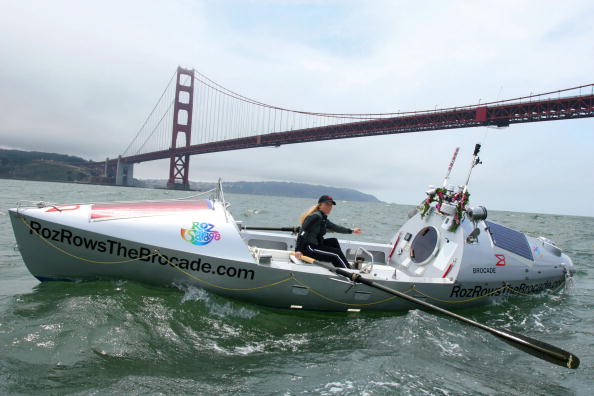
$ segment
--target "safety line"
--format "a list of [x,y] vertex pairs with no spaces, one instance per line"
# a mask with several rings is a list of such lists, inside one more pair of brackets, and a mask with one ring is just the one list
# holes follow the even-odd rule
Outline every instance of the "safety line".
[[31,226],[26,222],[24,218],[21,218],[22,222],[36,235],[44,242],[67,256],[77,259],[81,261],[96,264],[102,264],[104,265],[128,263],[134,261],[140,261],[151,258],[151,257],[156,255],[163,259],[172,267],[183,273],[187,276],[195,280],[213,287],[226,290],[241,291],[257,290],[278,285],[288,281],[292,278],[292,274],[285,279],[265,285],[249,288],[228,288],[211,283],[195,276],[174,265],[168,258],[164,256],[156,249],[149,255],[140,257],[136,259],[117,261],[105,261],[91,260],[71,253],[57,246],[38,233],[37,231],[33,230]]
[[[369,303],[347,303],[337,300],[331,298],[326,296],[314,289],[294,277],[294,280],[299,284],[307,288],[314,294],[326,300],[340,305],[351,306],[368,306],[375,305],[389,301],[398,297],[396,296],[392,296],[385,299]],[[409,291],[405,292],[406,293]]]
[[[84,262],[107,265],[116,264],[122,264],[137,261],[147,260],[156,255],[162,259],[171,267],[182,273],[188,277],[196,281],[217,289],[232,291],[249,291],[260,290],[282,284],[292,280],[311,291],[315,295],[323,299],[339,305],[363,307],[377,305],[394,300],[398,296],[391,296],[382,300],[368,303],[346,303],[332,298],[325,295],[301,281],[291,272],[287,278],[268,284],[247,288],[233,288],[221,286],[202,279],[174,265],[166,256],[162,255],[157,248],[151,254],[134,259],[115,261],[101,261],[84,258],[69,252],[57,246],[44,237],[31,227],[22,216],[21,218],[23,224],[49,246],[68,256]],[[424,297],[432,300],[450,304],[467,303],[488,297],[503,290],[507,289],[516,294],[524,296],[531,296],[537,293],[528,294],[520,292],[506,284],[499,288],[487,294],[464,300],[446,300],[434,297],[422,292],[414,285],[408,290],[401,293],[407,294],[414,291],[420,294]],[[565,279],[556,289],[547,291],[550,294],[554,294],[566,284]]]
[[125,260],[119,261],[102,261],[92,260],[82,257],[78,256],[67,251],[57,246],[51,242],[41,235],[35,230],[25,221],[24,217],[20,218],[24,224],[36,235],[45,243],[66,255],[79,260],[86,262],[97,264],[119,264],[148,259],[156,254],[155,252],[151,253],[150,255],[144,256],[134,259]]
[[247,291],[258,290],[278,285],[286,282],[294,278],[292,273],[286,278],[279,281],[264,285],[248,288],[230,288],[214,284],[203,279],[197,277],[193,275],[174,265],[168,258],[164,256],[157,250],[154,252],[160,257],[164,259],[169,265],[192,279],[218,289],[233,291]]
[[[493,291],[482,296],[478,296],[474,298],[463,300],[446,300],[437,298],[426,294],[421,291],[414,286],[413,287],[414,291],[415,291],[423,296],[432,300],[450,304],[465,303],[474,301],[491,296],[492,295],[506,289],[516,294],[523,296],[533,296],[539,293],[523,293],[518,291],[506,284],[501,287]],[[564,286],[565,280],[560,284],[560,286],[552,290],[547,291],[548,294],[554,294]]]

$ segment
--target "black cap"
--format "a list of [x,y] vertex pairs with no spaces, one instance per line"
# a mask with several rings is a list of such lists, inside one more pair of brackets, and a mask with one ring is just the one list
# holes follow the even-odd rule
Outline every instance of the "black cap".
[[319,204],[325,202],[330,202],[334,205],[336,205],[336,203],[333,199],[333,197],[328,195],[323,195],[319,198],[318,203]]

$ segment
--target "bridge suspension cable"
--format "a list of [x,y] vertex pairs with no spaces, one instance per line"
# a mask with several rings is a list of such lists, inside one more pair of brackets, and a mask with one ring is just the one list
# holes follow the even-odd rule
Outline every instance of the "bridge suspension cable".
[[[476,109],[480,107],[518,103],[523,103],[548,96],[579,90],[580,96],[585,90],[594,93],[594,83],[571,88],[509,99],[464,106],[418,111],[378,113],[328,113],[289,109],[264,103],[245,96],[226,88],[199,72],[193,70],[193,73],[179,77],[185,80],[178,83],[190,87],[190,79],[194,80],[191,140],[191,146],[244,138],[257,137],[298,130],[310,130],[340,124],[345,126],[373,120],[394,119],[415,116],[424,116],[462,110]],[[158,101],[132,141],[122,155],[123,157],[139,155],[167,150],[172,147],[172,133],[173,105],[176,100],[183,102],[185,98],[176,98],[175,72]],[[191,116],[181,111],[178,122],[183,125]],[[176,147],[185,147],[184,136],[180,135]]]
[[479,106],[510,103],[534,99],[564,92],[580,90],[580,95],[582,90],[586,90],[590,88],[590,93],[594,93],[594,83],[542,93],[525,96],[470,105],[435,109],[422,110],[375,113],[328,113],[299,110],[284,108],[263,103],[236,93],[220,85],[197,71],[194,71],[196,79],[207,85],[211,84],[219,89],[221,93],[226,94],[239,100],[243,100],[249,103],[262,106],[268,108],[308,115],[327,117],[350,118],[361,120],[367,120],[413,114],[434,113],[434,112],[454,110],[469,108],[475,108]]

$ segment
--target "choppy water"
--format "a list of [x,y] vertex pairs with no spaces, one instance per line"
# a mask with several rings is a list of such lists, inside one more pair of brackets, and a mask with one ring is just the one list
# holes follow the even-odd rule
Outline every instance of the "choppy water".
[[[573,259],[578,269],[572,291],[563,294],[510,299],[504,304],[457,312],[479,321],[533,337],[576,353],[583,362],[578,370],[569,370],[544,362],[517,350],[483,332],[441,316],[416,310],[399,314],[329,314],[275,310],[229,300],[196,288],[161,288],[128,281],[41,284],[28,273],[17,250],[6,210],[22,198],[62,203],[138,199],[152,199],[185,196],[187,192],[0,180],[0,394],[174,394],[295,395],[306,394],[339,395],[432,394],[443,395],[484,394],[591,395],[594,384],[594,218],[499,212],[490,212],[490,218],[518,230],[554,239]],[[311,204],[309,200],[226,194],[236,219],[254,226],[288,226],[296,224],[297,215]],[[335,222],[364,228],[362,239],[385,241],[406,218],[407,206],[340,202],[331,217]]]

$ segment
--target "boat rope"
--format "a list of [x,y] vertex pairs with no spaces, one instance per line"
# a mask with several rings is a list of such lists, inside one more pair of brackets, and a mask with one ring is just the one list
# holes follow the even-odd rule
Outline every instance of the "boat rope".
[[[200,278],[188,272],[172,263],[166,256],[162,255],[158,249],[153,250],[151,254],[132,259],[116,261],[106,261],[94,260],[82,257],[67,251],[56,245],[44,237],[31,227],[24,217],[21,217],[21,221],[32,233],[36,235],[45,243],[63,254],[81,261],[96,264],[108,265],[129,263],[135,261],[148,261],[152,257],[156,255],[170,266],[192,279],[213,288],[230,291],[250,291],[259,290],[279,285],[292,280],[301,286],[306,288],[315,295],[330,302],[340,305],[358,307],[362,307],[375,305],[387,302],[397,298],[397,296],[393,296],[377,301],[366,303],[349,303],[334,299],[325,295],[301,281],[291,273],[288,277],[272,283],[248,288],[231,288],[215,284]],[[487,294],[464,300],[446,300],[431,296],[421,291],[414,284],[409,290],[402,292],[408,295],[411,291],[415,291],[424,297],[435,301],[452,304],[472,302],[492,295],[501,292],[506,289],[517,295],[526,296],[530,296],[534,294],[523,293],[506,284]],[[559,286],[552,290],[548,291],[549,294],[554,294],[566,284],[564,279]]]
[[[551,289],[546,292],[549,294],[553,294],[560,290],[560,289],[566,285],[566,279],[563,279],[559,286],[554,289]],[[523,296],[532,296],[536,293],[529,294],[531,293],[523,293],[517,290],[516,290],[508,285],[505,286],[514,293]]]
[[21,219],[22,221],[31,232],[36,235],[44,242],[55,249],[68,256],[77,259],[81,261],[87,262],[95,264],[121,264],[130,262],[135,261],[144,260],[148,260],[157,253],[154,252],[148,255],[142,256],[134,259],[130,259],[117,261],[103,261],[93,260],[78,256],[65,250],[54,244],[46,238],[41,235],[35,230],[26,221],[23,216]]
[[168,265],[172,267],[190,278],[199,282],[218,289],[232,291],[249,291],[258,290],[266,288],[275,286],[286,282],[294,278],[292,273],[286,278],[272,283],[249,288],[231,288],[218,285],[207,281],[187,272],[181,268],[174,265],[167,257],[162,255],[158,250],[155,250],[155,254],[166,261]]
[[[315,295],[321,298],[326,300],[340,305],[351,306],[370,306],[379,304],[390,301],[398,297],[396,296],[391,296],[385,299],[369,303],[346,303],[326,296],[314,289],[299,280],[294,276],[294,280],[300,285],[307,288],[309,290]],[[411,289],[403,293],[408,293]]]
[[[165,260],[169,265],[192,279],[215,288],[224,290],[235,291],[244,291],[257,290],[278,285],[286,282],[292,280],[311,291],[315,295],[321,298],[339,305],[352,306],[370,306],[386,302],[397,298],[397,296],[391,296],[385,299],[369,303],[346,303],[326,296],[301,281],[292,273],[285,279],[265,285],[249,288],[229,288],[214,284],[203,279],[199,278],[176,266],[168,260],[168,258],[160,254],[159,250],[155,250],[158,256]],[[411,292],[412,288],[411,289],[403,293]]]
[[496,289],[493,291],[484,295],[464,300],[446,300],[434,297],[431,296],[424,293],[418,289],[413,285],[413,290],[415,291],[424,297],[425,297],[432,300],[441,302],[446,303],[466,303],[478,300],[484,298],[485,298],[491,295],[506,289],[507,285],[504,285],[498,289]]
[[305,287],[314,294],[322,298],[340,305],[357,306],[368,306],[378,304],[389,301],[397,297],[392,296],[383,300],[364,304],[345,303],[325,296],[321,293],[299,281],[292,273],[286,278],[279,281],[264,285],[247,288],[231,288],[215,284],[200,278],[176,266],[165,256],[161,254],[159,250],[155,249],[150,255],[143,256],[136,259],[123,260],[119,261],[105,261],[93,260],[85,258],[69,252],[57,246],[34,230],[25,219],[21,217],[22,222],[31,232],[39,237],[45,243],[62,253],[68,256],[84,262],[96,264],[121,264],[130,262],[150,259],[152,256],[156,255],[166,262],[169,266],[184,274],[186,276],[196,281],[217,289],[231,291],[247,291],[260,290],[266,288],[275,286],[292,280]]
[[[482,299],[503,291],[508,290],[515,294],[528,297],[529,296],[533,296],[537,293],[523,293],[512,287],[507,284],[505,284],[499,288],[494,290],[487,294],[464,300],[446,300],[434,297],[424,293],[418,289],[413,285],[412,289],[424,297],[435,301],[452,304],[462,303],[466,303]],[[546,291],[549,294],[554,294],[562,288],[566,284],[564,279],[557,288]]]
[[105,261],[93,260],[85,258],[69,252],[57,246],[41,235],[29,225],[23,217],[20,217],[22,221],[32,233],[36,235],[44,242],[55,249],[68,256],[84,262],[106,265],[117,264],[122,264],[137,261],[148,260],[155,255],[165,260],[170,266],[183,273],[187,276],[199,282],[209,285],[209,286],[225,290],[234,291],[243,291],[256,290],[278,285],[279,284],[286,282],[292,279],[292,274],[285,279],[265,285],[249,288],[229,288],[214,284],[199,278],[174,265],[168,258],[164,256],[156,249],[150,255],[141,256],[135,259],[131,259],[118,261]]

